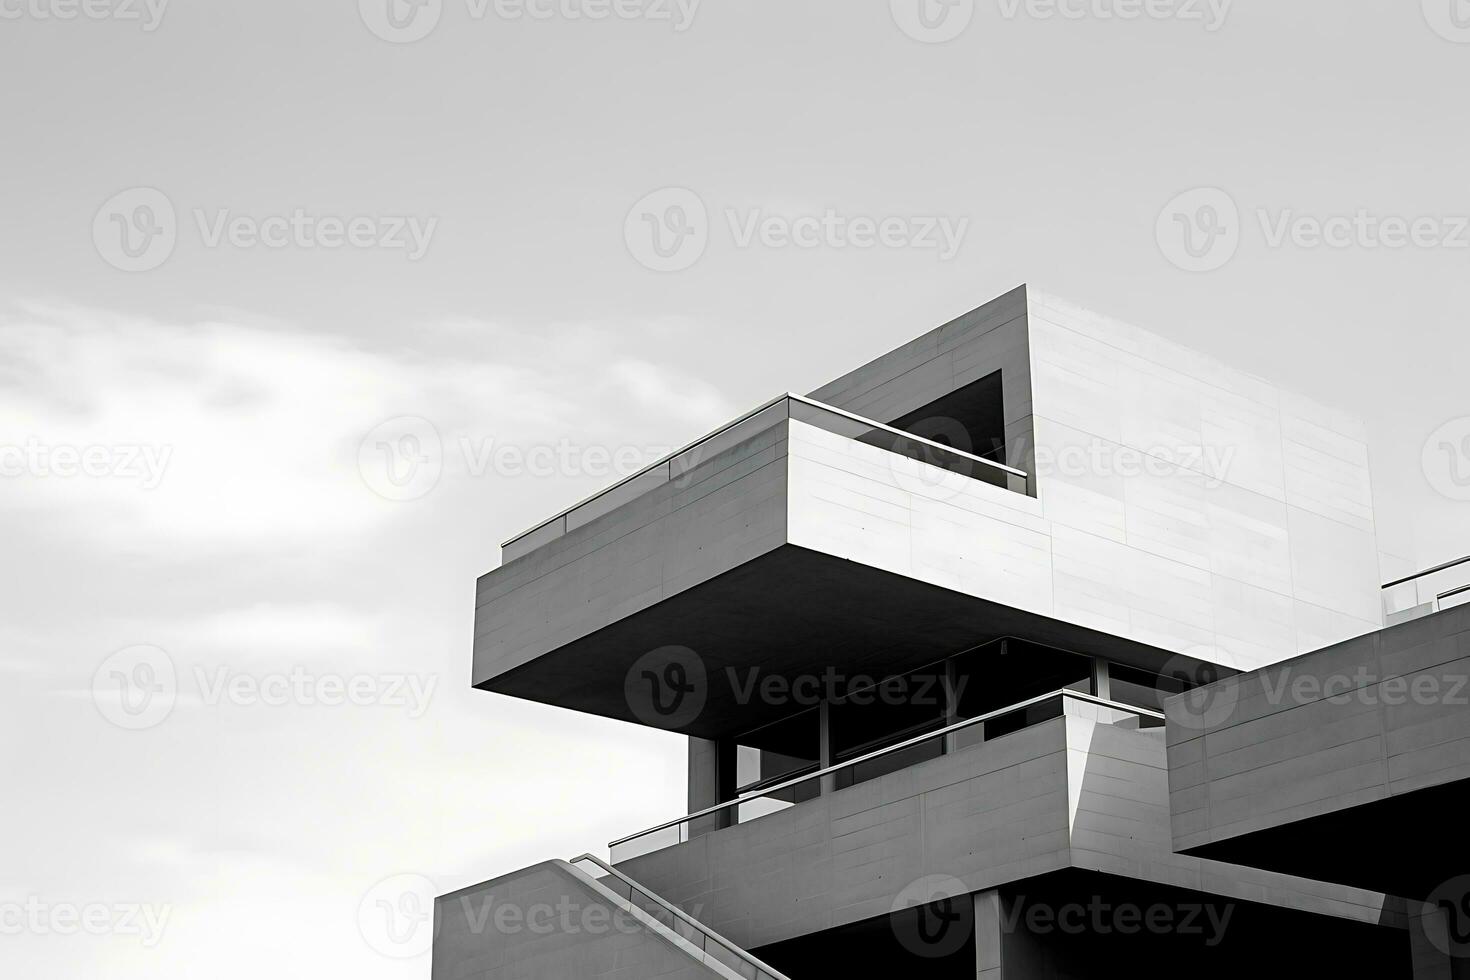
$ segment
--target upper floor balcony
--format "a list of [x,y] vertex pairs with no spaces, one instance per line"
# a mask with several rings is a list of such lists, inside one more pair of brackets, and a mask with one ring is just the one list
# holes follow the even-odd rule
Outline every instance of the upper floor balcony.
[[[478,687],[711,737],[760,723],[762,707],[741,696],[730,672],[755,666],[786,679],[817,674],[832,663],[886,673],[934,661],[989,636],[1009,634],[1049,606],[1049,584],[1037,531],[1040,512],[1023,470],[796,395],[773,400],[503,545],[507,563],[480,581],[476,619],[474,680]],[[700,709],[686,718],[659,715],[654,691],[642,689],[641,673],[667,668],[669,656],[700,681]]]
[[1384,584],[1382,591],[1385,624],[1390,626],[1465,604],[1470,602],[1470,556],[1465,556]]
[[[1173,903],[1226,905],[1237,918],[1225,943],[1200,951],[1230,964],[1229,976],[1259,963],[1259,936],[1294,935],[1318,966],[1326,949],[1349,948],[1356,964],[1374,974],[1397,937],[1373,928],[1385,922],[1382,895],[1179,855],[1171,847],[1167,768],[1160,712],[1068,687],[1030,697],[820,769],[774,781],[728,800],[615,842],[609,848],[618,871],[697,915],[712,928],[792,977],[811,975],[826,963],[856,969],[886,966],[884,937],[913,930],[911,905],[998,889],[1003,901],[1022,904],[1055,888],[1061,902],[1159,909]],[[976,976],[974,955],[957,964],[933,937],[922,942],[923,976]],[[1017,935],[1030,950],[1023,962],[1048,962],[1062,950],[1044,951],[1017,926]],[[1080,937],[1070,932],[1056,940],[1074,954]],[[1057,976],[1095,976],[1082,962]]]
[[[736,689],[729,672],[753,669],[782,683],[832,667],[889,677],[1008,635],[1156,672],[1174,656],[1245,671],[1378,628],[1382,620],[1371,491],[1360,427],[1352,420],[1146,333],[1021,287],[804,396],[785,394],[505,543],[502,566],[482,576],[477,586],[473,683],[485,689],[712,738],[741,734],[778,717]],[[674,712],[670,692],[696,689],[698,707]]]

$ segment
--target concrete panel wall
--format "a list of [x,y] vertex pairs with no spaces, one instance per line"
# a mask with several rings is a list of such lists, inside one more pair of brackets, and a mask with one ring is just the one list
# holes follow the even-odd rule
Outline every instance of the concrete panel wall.
[[773,814],[622,863],[620,870],[691,911],[716,930],[749,949],[885,914],[904,887],[927,875],[952,875],[974,892],[1001,887],[1069,867],[1239,900],[1366,923],[1407,926],[1378,893],[1180,855],[1173,851],[1166,751],[1161,732],[1112,725],[1103,710],[1069,701],[1066,716]]
[[748,442],[701,462],[698,467],[552,542],[481,577],[477,585],[474,649],[474,683],[499,674],[786,543],[786,428],[783,422]]
[[919,878],[937,873],[954,877],[975,891],[1010,884],[1068,866],[1237,899],[1368,923],[1388,922],[1382,894],[1176,854],[1172,842],[1167,757],[1162,733],[1112,724],[1097,708],[1068,701],[1066,716],[842,791],[622,863],[619,869],[687,909],[698,908],[701,920],[738,943],[752,948],[888,913],[898,893]]
[[1009,493],[798,423],[789,424],[803,448],[788,461],[784,425],[701,464],[684,479],[663,485],[482,577],[477,592],[475,682],[512,668],[789,542],[1243,671],[1378,628],[1378,556],[1362,427],[1350,419],[1148,333],[1022,286],[817,390],[814,397],[881,421],[904,414],[1000,369],[1012,462],[1031,473],[1033,497]]
[[698,908],[702,922],[749,949],[888,913],[902,889],[930,873],[954,876],[976,891],[1067,866],[1067,795],[1065,729],[1059,719],[790,808],[619,864],[619,870],[687,909]]
[[1026,324],[1026,287],[1019,287],[811,392],[812,398],[880,422],[890,422],[998,370],[1002,372],[1003,413],[1009,464],[1030,473],[1032,468],[1030,427],[1031,399],[1030,362]]
[[1313,654],[1214,685],[1206,691],[1217,708],[1189,713],[1190,724],[1170,723],[1168,746],[1175,846],[1184,849],[1470,777],[1470,686],[1470,607],[1461,607],[1348,641]]
[[1379,627],[1378,562],[1364,429],[1354,420],[1132,326],[1090,312],[1035,290],[1027,291],[1039,495],[1057,542],[1056,606],[1058,614],[1183,653],[1249,670]]
[[1167,756],[1162,729],[1138,731],[1089,719],[1087,706],[1073,706],[1067,719],[1069,793],[1071,802],[1071,853],[1074,867],[1186,888],[1204,893],[1375,924],[1385,919],[1385,898],[1379,893],[1176,854],[1173,848]]
[[790,423],[788,537],[794,544],[1037,613],[1052,612],[1049,543],[1039,503],[1032,498],[998,488],[797,422]]
[[[1247,671],[1381,626],[1378,559],[1364,428],[1355,420],[1150,333],[1023,286],[818,389],[812,396],[879,420],[895,418],[996,369],[1002,370],[1010,461],[1031,473],[1051,540],[1053,571],[1049,602],[1058,617]],[[962,524],[944,530],[959,535],[984,534]],[[865,505],[874,521],[885,520],[876,501]],[[1035,609],[1043,589],[1022,588]]]
[[432,967],[432,980],[652,980],[730,980],[732,976],[698,961],[671,939],[627,916],[615,917],[614,904],[580,884],[574,875],[554,861],[439,898],[435,904],[435,936]]
[[[1291,591],[1293,555],[1285,506],[1224,483],[1206,489],[1204,476],[1189,473],[1116,479],[1115,497],[1099,490],[1093,477],[1078,481],[1041,478],[1041,498],[1034,499],[995,488],[799,423],[791,423],[788,538],[794,544],[1243,671],[1296,655],[1298,646],[1377,626],[1295,599]],[[1064,428],[1038,417],[1038,441],[1052,449],[1073,437]],[[1311,537],[1296,545],[1350,558],[1338,542]],[[1376,577],[1361,569],[1351,576],[1359,592],[1376,591]]]

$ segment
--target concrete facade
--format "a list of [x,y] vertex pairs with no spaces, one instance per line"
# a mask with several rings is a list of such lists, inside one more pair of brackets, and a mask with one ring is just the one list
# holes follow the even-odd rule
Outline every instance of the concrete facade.
[[814,398],[880,421],[905,414],[993,369],[1004,371],[1008,462],[1032,474],[1045,528],[1053,616],[1245,671],[1380,627],[1378,556],[1364,427],[1352,418],[1138,328],[1024,286],[812,392]]
[[[1177,699],[1168,731],[1172,825],[1175,849],[1379,888],[1412,898],[1426,898],[1439,884],[1464,871],[1460,807],[1470,796],[1470,608],[1458,607],[1395,626],[1257,672],[1228,679]],[[1387,849],[1362,848],[1396,826],[1414,830]]]
[[[703,650],[676,627],[634,617],[660,606],[677,622],[708,611],[696,590],[789,544],[1229,669],[1248,671],[1380,626],[1379,567],[1362,426],[1337,413],[1146,333],[1022,287],[813,392],[815,399],[880,422],[903,416],[995,370],[1002,374],[1007,459],[1032,476],[1027,495],[960,478],[874,446],[793,420],[750,426],[747,442],[718,441],[667,483],[634,481],[568,518],[566,530],[547,540],[544,529],[507,548],[507,563],[482,577],[477,588],[474,683],[486,689],[562,702],[588,663],[628,665],[652,645],[677,643]],[[603,710],[588,697],[578,708]]]
[[435,936],[432,980],[544,980],[571,977],[608,980],[739,980],[739,974],[702,960],[688,943],[650,917],[626,909],[623,903],[563,862],[553,861],[440,897],[435,902]]
[[741,945],[754,948],[888,914],[906,886],[935,874],[959,880],[970,894],[1072,868],[1185,889],[1227,901],[1249,901],[1374,924],[1386,920],[1384,895],[1175,854],[1171,842],[1166,757],[1161,730],[1135,731],[1097,720],[1095,708],[1071,703],[1067,715],[755,820],[620,863],[619,869],[681,906],[700,908],[703,921]]
[[[1466,624],[1443,614],[1383,632],[1378,551],[1363,429],[1354,420],[1155,336],[1022,286],[816,390],[779,400],[505,545],[502,565],[477,582],[473,682],[478,688],[681,732],[689,737],[689,810],[745,800],[640,836],[615,873],[699,919],[692,932],[649,927],[619,937],[491,935],[457,926],[452,895],[441,900],[434,978],[724,975],[687,940],[716,932],[777,971],[800,976],[871,972],[995,980],[1092,976],[1115,959],[1129,970],[1166,961],[1202,978],[1257,970],[1263,943],[1296,941],[1272,961],[1287,973],[1366,970],[1377,976],[1457,977],[1422,905],[1400,899],[1402,880],[1332,877],[1321,867],[1252,858],[1256,832],[1462,781],[1466,713],[1340,710],[1324,702],[1295,715],[1260,705],[1261,678],[1319,647],[1329,663],[1447,678],[1467,668]],[[920,669],[990,685],[969,707],[950,689],[939,715],[914,715],[908,702],[860,716],[844,694],[798,711],[789,700],[740,693],[731,677],[741,668],[784,682],[833,670],[890,680]],[[1167,734],[1147,707],[1181,664],[1227,678],[1170,706],[1231,690],[1241,703],[1196,729],[1171,713]],[[618,902],[553,862],[468,891]],[[693,711],[651,712],[637,692],[649,656],[676,650],[675,707],[694,691]],[[1104,915],[1132,909],[1170,921],[1144,929],[1058,928],[1056,916],[1083,895]],[[1221,916],[1213,938],[1191,933],[1171,917],[1204,907]],[[959,438],[917,455],[889,425]],[[963,456],[1002,457],[1021,480]],[[930,943],[956,922],[964,934],[941,951]],[[797,768],[766,772],[768,757]],[[757,780],[738,775],[754,758]]]

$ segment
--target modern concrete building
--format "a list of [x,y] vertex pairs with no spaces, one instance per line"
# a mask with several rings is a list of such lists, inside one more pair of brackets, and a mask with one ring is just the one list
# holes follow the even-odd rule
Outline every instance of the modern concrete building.
[[[1419,911],[1389,879],[1349,880],[1320,868],[1207,851],[1218,841],[1200,790],[1171,771],[1164,714],[1240,676],[1335,644],[1378,643],[1385,617],[1363,429],[1350,418],[1147,333],[1021,287],[806,395],[784,394],[503,545],[501,566],[478,581],[473,662],[475,687],[673,731],[689,738],[689,812],[611,843],[609,860],[550,861],[438,900],[434,978],[894,975],[1005,978],[1111,976],[1158,964],[1196,976],[1291,975],[1326,968],[1380,976],[1446,976],[1453,957],[1413,937]],[[509,928],[482,912],[487,901],[510,910],[559,909],[540,929]],[[1219,825],[1220,839],[1255,826],[1237,816]]]
[[1470,604],[1444,601],[1470,595],[1469,557],[1391,585],[1390,594],[1406,585],[1431,599],[1387,610],[1395,625],[1249,674],[1233,676],[1178,696],[1169,703],[1168,752],[1174,846],[1177,852],[1382,891],[1407,898],[1416,919],[1412,935],[1421,961],[1446,953],[1449,958],[1424,976],[1470,978],[1470,852],[1466,846],[1465,819],[1470,798]]

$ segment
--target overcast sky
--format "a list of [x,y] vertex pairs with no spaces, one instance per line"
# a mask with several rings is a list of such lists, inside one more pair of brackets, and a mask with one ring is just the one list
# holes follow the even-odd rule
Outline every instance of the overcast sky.
[[[1470,7],[1461,0],[1148,0],[892,0],[423,0],[252,1],[0,0],[0,577],[0,716],[8,746],[0,821],[0,973],[30,977],[428,977],[428,958],[374,932],[377,899],[408,879],[445,892],[552,856],[569,857],[684,811],[680,739],[468,690],[474,579],[499,562],[498,543],[641,463],[783,390],[805,391],[1023,281],[1145,327],[1364,418],[1369,426],[1381,548],[1421,566],[1469,552],[1470,190]],[[120,673],[171,695],[141,707],[98,694]]]

